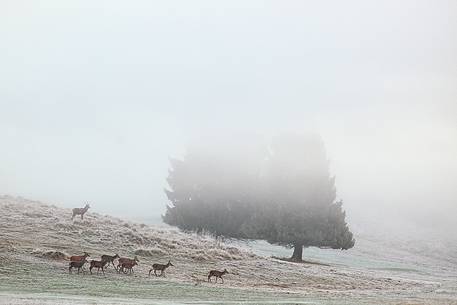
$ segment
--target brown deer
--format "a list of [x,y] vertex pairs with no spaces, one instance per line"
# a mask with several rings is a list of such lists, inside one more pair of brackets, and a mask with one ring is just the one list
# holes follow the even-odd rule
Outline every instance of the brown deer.
[[92,273],[92,271],[91,271],[94,267],[97,268],[97,275],[99,272],[101,268],[103,274],[104,276],[104,269],[105,265],[109,263],[109,261],[102,260],[100,261],[93,260],[90,262],[90,266],[89,268],[91,275]]
[[164,276],[165,278],[165,269],[166,269],[171,266],[175,266],[171,263],[170,259],[167,264],[160,264],[156,263],[152,265],[152,269],[149,270],[149,276],[150,276],[152,271],[153,271],[155,276],[158,276],[156,272],[157,270],[161,271],[160,276]]
[[81,261],[86,260],[87,257],[91,257],[90,256],[87,252],[83,252],[85,253],[81,256],[71,256],[70,259],[71,262],[77,262]]
[[84,208],[75,208],[71,211],[73,212],[72,217],[72,221],[76,215],[81,215],[81,220],[83,220],[83,217],[86,212],[87,212],[90,207],[89,203],[88,205],[87,203]]
[[223,285],[224,281],[222,277],[224,274],[228,274],[228,272],[225,268],[224,271],[211,270],[208,275],[208,282],[211,282],[211,277],[216,277],[216,284],[219,277],[222,281],[222,283]]
[[71,261],[69,264],[69,273],[72,273],[72,268],[77,268],[78,270],[78,274],[79,274],[81,269],[82,269],[84,265],[87,261],[85,258],[84,260],[78,261]]
[[133,267],[138,264],[137,263],[135,260],[128,262],[123,262],[121,265],[119,273],[121,271],[125,274],[129,273],[133,273]]
[[[106,255],[102,255],[101,257],[102,261],[106,261],[110,262],[113,266],[115,268],[117,267],[114,265],[114,261],[116,258],[120,258],[118,254],[113,255],[115,256]],[[109,262],[108,264],[107,268],[109,266]]]
[[133,259],[127,258],[119,258],[117,268],[116,266],[116,270],[119,272],[121,271],[121,267],[124,263],[131,264],[134,262],[137,264],[139,261],[136,255]]

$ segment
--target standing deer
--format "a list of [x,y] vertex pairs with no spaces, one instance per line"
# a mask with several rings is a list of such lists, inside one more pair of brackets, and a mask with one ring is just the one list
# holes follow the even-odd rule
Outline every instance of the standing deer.
[[75,208],[71,211],[73,212],[72,217],[72,221],[76,215],[81,215],[81,220],[83,220],[83,217],[84,215],[90,207],[89,203],[88,205],[87,203],[84,208]]
[[84,260],[78,261],[71,261],[69,264],[69,273],[72,273],[72,268],[77,268],[78,270],[78,274],[79,274],[81,269],[82,269],[84,265],[87,261],[85,258]]
[[[106,261],[111,263],[115,269],[117,267],[114,265],[114,261],[116,258],[120,258],[118,254],[113,255],[115,256],[106,255],[102,255],[101,257],[102,261]],[[109,265],[108,263],[108,265],[107,268]]]
[[228,272],[225,268],[224,271],[211,270],[208,275],[208,282],[211,282],[211,277],[216,277],[216,284],[219,277],[222,281],[223,284],[224,282],[224,281],[222,277],[224,274],[228,274]]
[[171,266],[175,266],[171,263],[170,259],[167,264],[158,264],[156,263],[152,265],[152,269],[149,270],[149,276],[150,276],[152,271],[153,271],[155,276],[158,276],[156,272],[157,270],[161,271],[160,276],[165,276],[165,269]]
[[89,268],[91,275],[92,273],[91,271],[94,267],[97,268],[97,274],[98,274],[100,269],[102,270],[103,276],[104,274],[104,269],[105,265],[109,263],[109,261],[102,260],[100,261],[93,260],[90,262],[90,266]]
[[133,264],[135,262],[136,265],[139,261],[136,255],[133,259],[127,258],[119,258],[118,262],[118,266],[116,268],[119,273],[121,270],[122,265],[125,263],[129,264]]

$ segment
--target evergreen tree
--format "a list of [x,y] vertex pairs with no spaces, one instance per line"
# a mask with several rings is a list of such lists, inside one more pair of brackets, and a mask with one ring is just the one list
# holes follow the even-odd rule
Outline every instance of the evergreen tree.
[[355,241],[346,223],[341,201],[336,202],[335,179],[329,175],[328,162],[322,141],[317,136],[304,136],[287,134],[275,138],[272,143],[265,173],[263,178],[266,191],[259,206],[255,208],[251,220],[245,223],[243,229],[248,236],[264,239],[271,243],[295,248],[291,259],[301,261],[303,248],[311,246],[339,249],[348,249],[354,246]]
[[265,147],[259,139],[255,137],[233,139],[220,136],[216,138],[205,139],[207,144],[195,144],[189,148],[184,160],[170,159],[171,166],[167,181],[170,188],[165,190],[170,203],[167,207],[166,213],[163,217],[164,222],[184,230],[197,232],[208,231],[218,236],[246,237],[240,228],[253,213],[252,206],[257,189],[260,167],[266,152]]
[[165,190],[170,202],[163,218],[165,222],[187,231],[208,231],[220,236],[264,239],[271,243],[295,248],[291,259],[301,261],[303,248],[311,246],[339,249],[348,249],[354,246],[354,239],[346,223],[341,201],[336,201],[335,178],[330,176],[328,162],[322,141],[316,136],[286,134],[274,138],[269,148],[257,139],[234,138],[230,140],[223,138],[207,140],[207,145],[190,147],[183,160],[171,159],[171,167],[168,178],[169,189]]

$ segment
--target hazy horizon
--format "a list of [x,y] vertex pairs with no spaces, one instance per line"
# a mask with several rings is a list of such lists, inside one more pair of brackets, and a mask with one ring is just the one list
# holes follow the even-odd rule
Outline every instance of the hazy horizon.
[[0,3],[0,151],[0,194],[14,195],[70,207],[82,206],[87,200],[97,212],[134,218],[155,217],[163,213],[167,201],[164,191],[170,157],[182,158],[188,145],[206,136],[255,134],[265,138],[283,132],[315,132],[321,135],[326,146],[332,174],[336,176],[337,195],[343,200],[349,219],[378,218],[384,223],[406,219],[428,227],[443,226],[454,228],[457,209],[457,36],[457,1],[412,1],[331,1],[318,3],[298,1],[173,1],[161,2],[139,1],[126,2],[118,1],[10,1]]

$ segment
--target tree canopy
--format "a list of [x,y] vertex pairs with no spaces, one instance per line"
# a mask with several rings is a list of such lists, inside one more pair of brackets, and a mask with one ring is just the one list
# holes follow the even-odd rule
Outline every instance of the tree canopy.
[[255,194],[259,183],[258,174],[260,170],[265,147],[258,138],[239,138],[236,142],[225,139],[206,139],[207,143],[190,146],[183,160],[170,159],[171,166],[167,180],[170,189],[164,189],[170,202],[163,218],[166,223],[187,231],[194,231],[198,232],[207,231],[219,235],[234,237],[247,237],[245,233],[241,230],[242,226],[253,213],[253,205],[256,201]]
[[346,223],[341,201],[336,200],[335,178],[330,175],[328,161],[322,140],[314,135],[283,134],[274,138],[266,144],[258,139],[221,141],[201,147],[191,147],[183,160],[172,159],[168,179],[169,189],[164,190],[170,201],[163,219],[167,223],[189,231],[208,231],[218,235],[233,237],[264,239],[271,243],[294,248],[293,260],[301,260],[303,247],[313,246],[340,249],[348,249],[354,246],[354,239]]

